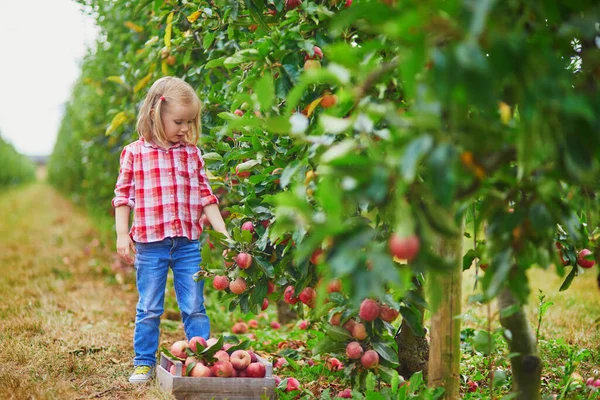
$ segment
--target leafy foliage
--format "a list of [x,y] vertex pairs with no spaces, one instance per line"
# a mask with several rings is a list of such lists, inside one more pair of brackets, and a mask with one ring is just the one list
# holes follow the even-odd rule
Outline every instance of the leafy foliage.
[[[68,105],[52,163],[50,178],[63,190],[78,194],[88,206],[108,210],[121,147],[135,139],[136,109],[150,83],[162,75],[179,75],[195,87],[204,104],[201,143],[214,189],[220,198],[235,240],[233,244],[209,231],[211,246],[203,248],[204,277],[220,274],[247,280],[247,290],[239,296],[224,294],[232,307],[257,314],[266,295],[268,282],[293,289],[296,297],[307,287],[316,287],[319,301],[309,315],[316,320],[343,311],[345,320],[356,314],[362,299],[390,294],[392,305],[401,306],[406,319],[417,300],[409,297],[414,275],[444,273],[455,266],[437,250],[441,238],[459,239],[464,220],[485,237],[463,261],[463,269],[479,263],[490,264],[481,281],[480,301],[491,301],[507,284],[523,304],[528,296],[527,270],[533,266],[548,268],[555,264],[558,275],[566,272],[555,244],[558,240],[571,268],[564,287],[578,274],[577,249],[598,246],[592,218],[597,215],[600,138],[598,74],[600,59],[595,45],[600,9],[591,1],[534,3],[523,0],[509,2],[442,0],[422,2],[366,1],[305,1],[293,9],[282,0],[264,1],[185,1],[79,0],[97,18],[102,37],[84,61],[81,78]],[[391,235],[418,235],[421,250],[408,264],[391,256],[388,241]],[[375,324],[365,345],[391,340],[390,328]],[[331,295],[325,304],[326,284],[335,278],[343,280],[344,295]],[[236,267],[235,258],[242,251],[251,253],[254,263],[247,271]],[[250,220],[254,233],[239,228]],[[302,315],[305,309],[299,301],[296,309]]]

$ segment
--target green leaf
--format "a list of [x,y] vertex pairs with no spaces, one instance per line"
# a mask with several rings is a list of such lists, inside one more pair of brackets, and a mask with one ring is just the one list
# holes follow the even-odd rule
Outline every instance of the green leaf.
[[204,160],[217,161],[222,161],[222,159],[223,159],[221,155],[215,152],[210,152],[202,155],[202,157]]
[[372,345],[374,350],[384,359],[391,363],[393,366],[397,366],[399,362],[398,359],[398,355],[394,349],[389,343],[387,343],[376,341],[372,341]]
[[206,50],[208,50],[211,46],[214,41],[216,36],[216,32],[209,32],[205,34],[203,38],[203,48]]
[[573,280],[577,274],[577,268],[578,267],[574,266],[563,282],[558,292],[567,290],[570,286]]
[[433,138],[429,135],[426,134],[418,137],[409,143],[405,150],[400,166],[401,171],[405,180],[409,183],[415,179],[418,164],[423,156],[433,147]]
[[352,337],[349,332],[345,329],[341,327],[337,326],[329,325],[326,329],[326,334],[333,340],[339,342],[345,342],[351,339],[352,339]]
[[261,257],[255,257],[254,259],[259,266],[263,272],[267,277],[272,278],[274,277],[274,268],[272,264]]
[[475,350],[487,356],[493,352],[494,346],[494,340],[490,333],[484,330],[479,330],[476,334],[473,340],[473,346]]
[[334,353],[344,351],[346,347],[346,343],[332,340],[330,337],[327,336],[322,339],[313,347],[312,352],[313,355],[316,355],[328,353]]
[[204,66],[205,69],[209,69],[222,66],[224,65],[225,57],[223,57],[219,58],[213,59],[207,62]]
[[422,325],[422,317],[419,311],[415,307],[411,306],[407,306],[403,305],[400,309],[400,312],[403,318],[407,323],[409,327],[415,335],[421,337],[425,335],[424,329]]
[[274,85],[272,76],[270,72],[267,72],[257,83],[254,89],[257,96],[262,109],[266,111],[270,109],[273,103],[274,99]]
[[469,249],[465,255],[463,257],[463,271],[468,270],[477,256],[475,249]]

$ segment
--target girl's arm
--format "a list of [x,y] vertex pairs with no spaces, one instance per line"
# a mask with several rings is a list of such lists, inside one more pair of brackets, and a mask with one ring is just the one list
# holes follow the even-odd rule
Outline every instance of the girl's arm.
[[217,204],[208,204],[203,209],[204,214],[208,217],[209,222],[214,230],[223,234],[229,239],[231,238],[226,228],[225,223],[220,212],[219,208]]
[[125,261],[131,264],[134,262],[135,246],[129,235],[129,223],[130,207],[126,205],[115,207],[115,221],[117,237],[117,241],[116,246],[118,255]]

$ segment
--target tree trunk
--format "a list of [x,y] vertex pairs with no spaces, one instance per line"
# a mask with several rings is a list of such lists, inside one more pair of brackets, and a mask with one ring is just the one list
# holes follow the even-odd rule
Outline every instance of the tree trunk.
[[[427,285],[439,292],[435,294],[430,293],[429,298],[433,311],[431,322],[429,358],[428,383],[430,387],[445,387],[445,399],[452,400],[459,399],[460,373],[460,342],[462,287],[462,248],[463,228],[462,223],[458,236],[447,238],[441,238],[437,246],[438,254],[443,257],[454,261],[452,270],[442,273],[433,273],[429,274],[430,283]],[[439,304],[432,304],[431,299],[439,299]]]
[[295,311],[292,310],[288,304],[283,301],[279,301],[277,304],[277,318],[280,324],[284,325],[297,319],[297,315]]
[[521,304],[518,303],[508,287],[506,287],[500,293],[498,297],[499,306],[501,310],[507,307],[517,305],[520,307],[519,311],[506,317],[500,317],[500,321],[503,327],[510,332],[510,336],[505,336],[511,353],[518,353],[518,355],[511,358],[511,362],[513,377],[513,392],[518,393],[517,400],[539,400],[541,397],[541,380],[542,362],[538,355],[536,341],[529,324]]
[[[407,380],[416,372],[422,371],[425,379],[427,378],[428,372],[429,346],[425,336],[417,336],[408,325],[404,319],[401,325],[400,330],[395,338],[398,348],[398,354],[399,364],[398,373]],[[421,298],[423,296],[423,287],[416,278],[412,280],[415,285],[415,290]],[[420,306],[416,306],[420,313],[420,323],[423,324],[424,308]]]

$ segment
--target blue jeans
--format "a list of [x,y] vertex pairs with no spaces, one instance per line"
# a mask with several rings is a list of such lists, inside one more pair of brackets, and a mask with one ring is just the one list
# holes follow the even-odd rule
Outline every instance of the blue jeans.
[[136,243],[136,252],[135,263],[137,286],[139,298],[136,308],[136,316],[134,334],[134,349],[135,353],[134,366],[142,365],[155,366],[159,341],[159,334],[160,318],[164,311],[164,299],[169,266],[173,271],[175,292],[177,301],[181,314],[187,340],[198,335],[208,340],[210,332],[210,322],[205,310],[203,293],[204,285],[203,280],[195,281],[193,275],[200,270],[201,257],[198,240],[190,240],[185,237],[172,237],[157,242],[143,243]]

